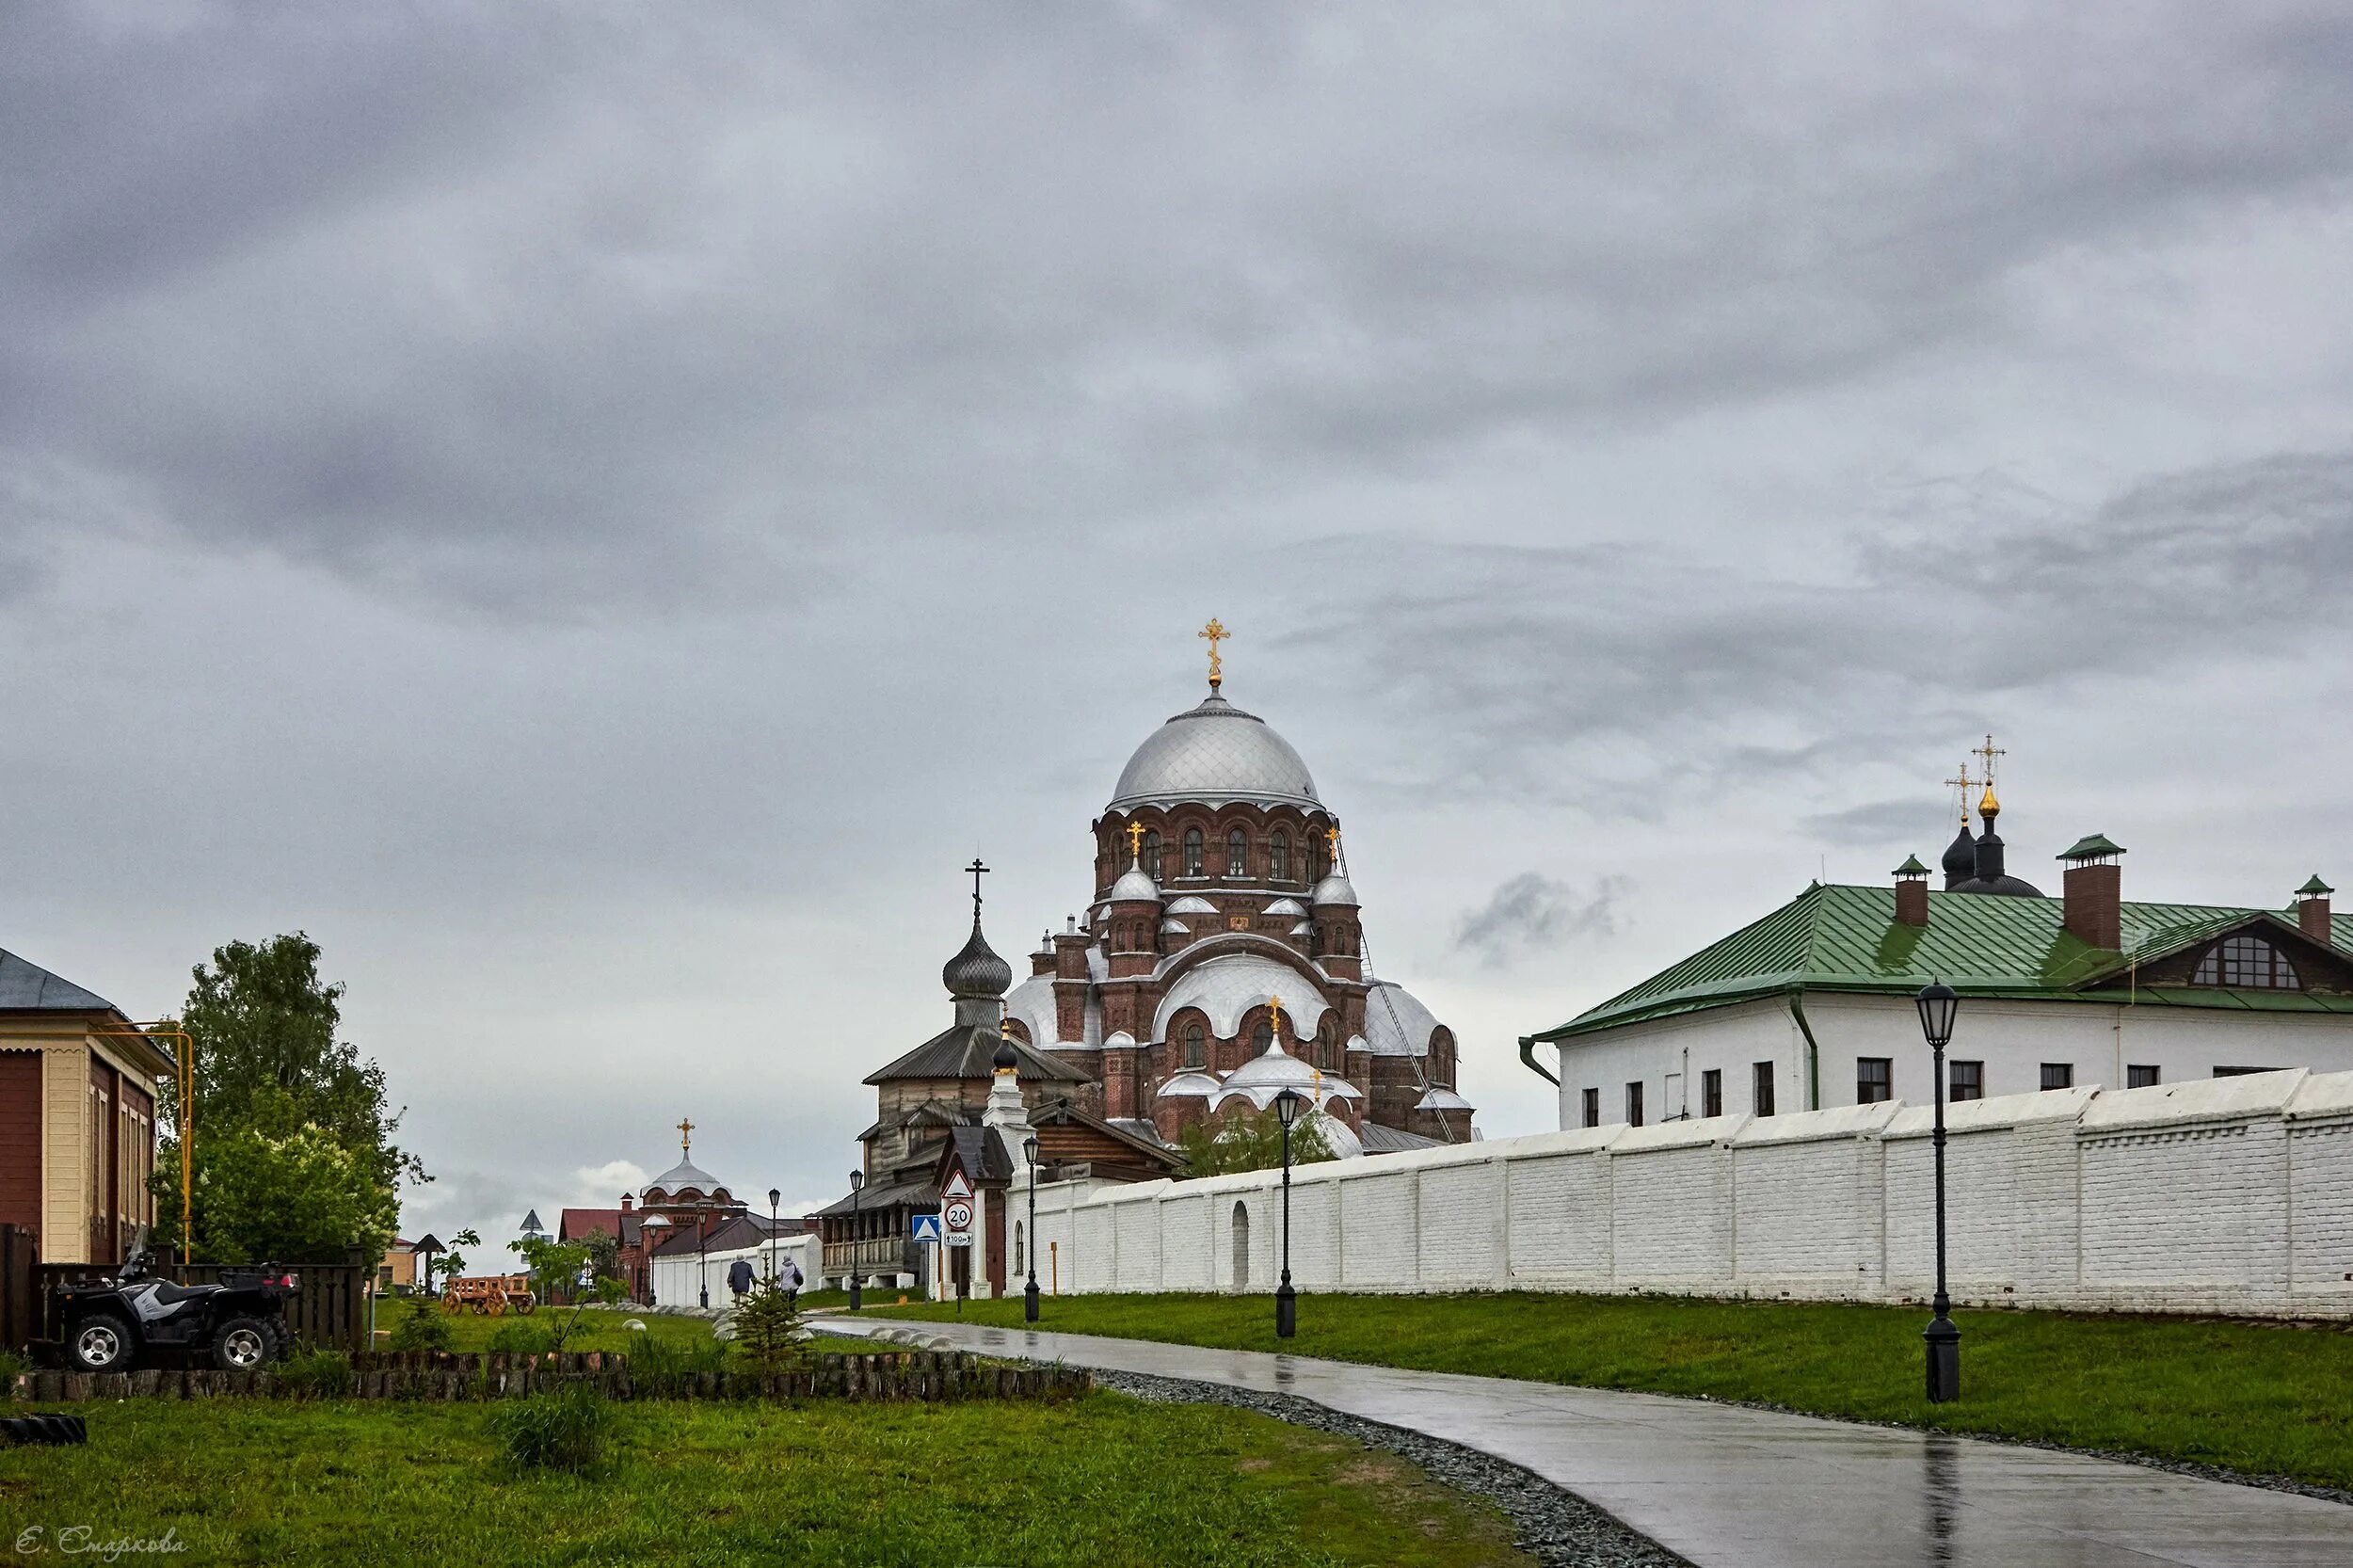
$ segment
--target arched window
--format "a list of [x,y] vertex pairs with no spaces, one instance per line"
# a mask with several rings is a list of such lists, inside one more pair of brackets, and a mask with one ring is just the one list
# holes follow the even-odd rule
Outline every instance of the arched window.
[[1200,827],[1192,827],[1185,830],[1182,840],[1183,861],[1183,875],[1190,877],[1204,876],[1204,838]]
[[1187,1025],[1183,1034],[1184,1066],[1189,1069],[1201,1069],[1207,1066],[1206,1034],[1204,1028],[1199,1022]]
[[2203,955],[2193,976],[2193,984],[2245,988],[2300,990],[2300,978],[2283,952],[2269,942],[2252,936],[2232,936]]
[[1162,861],[1162,843],[1160,836],[1156,828],[1146,832],[1143,840],[1142,866],[1157,881],[1164,877],[1164,867]]
[[1271,1048],[1273,1037],[1270,1024],[1262,1018],[1254,1028],[1251,1039],[1253,1056],[1265,1055]]
[[1289,842],[1287,833],[1278,829],[1271,836],[1269,847],[1269,879],[1278,884],[1287,881],[1289,875]]
[[1246,874],[1248,870],[1248,838],[1244,829],[1238,826],[1229,832],[1227,839],[1227,853],[1225,873],[1228,877],[1239,877]]
[[1012,1271],[1016,1275],[1026,1272],[1025,1238],[1023,1222],[1016,1220],[1014,1225],[1014,1254]]

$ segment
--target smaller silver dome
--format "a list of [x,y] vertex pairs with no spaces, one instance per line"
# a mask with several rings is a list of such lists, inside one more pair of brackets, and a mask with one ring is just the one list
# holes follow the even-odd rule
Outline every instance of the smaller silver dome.
[[1142,870],[1140,864],[1132,862],[1130,868],[1116,880],[1109,895],[1109,902],[1159,902],[1160,890],[1149,875]]
[[961,998],[1001,998],[1013,984],[1011,966],[989,947],[982,933],[979,916],[976,911],[970,936],[963,949],[943,967],[942,980],[951,995]]
[[1319,882],[1311,895],[1311,902],[1318,906],[1357,906],[1359,902],[1351,883],[1344,875],[1336,871]]

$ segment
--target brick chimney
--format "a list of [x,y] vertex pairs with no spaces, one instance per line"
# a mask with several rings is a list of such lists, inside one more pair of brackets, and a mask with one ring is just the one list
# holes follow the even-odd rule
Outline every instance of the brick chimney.
[[2126,851],[2101,833],[2087,836],[2057,857],[2067,865],[2063,878],[2064,929],[2093,948],[2110,952],[2121,951],[2121,867],[2117,858]]
[[632,1194],[625,1193],[620,1196],[619,1204],[620,1211],[626,1214],[633,1210],[633,1199]]
[[1895,871],[1895,918],[1897,922],[1915,927],[1926,927],[1929,922],[1929,869],[1920,862],[1916,856],[1912,856]]
[[2315,873],[2296,893],[2298,926],[2306,936],[2325,946],[2334,946],[2330,896],[2333,890]]

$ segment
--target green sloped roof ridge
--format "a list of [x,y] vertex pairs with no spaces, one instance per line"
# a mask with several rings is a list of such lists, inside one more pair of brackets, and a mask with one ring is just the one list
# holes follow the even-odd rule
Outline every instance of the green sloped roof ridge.
[[[2279,911],[2229,906],[2134,903],[2121,904],[2121,952],[2093,948],[2063,929],[2063,900],[1930,891],[1930,922],[1924,928],[1897,923],[1888,888],[1815,884],[1781,907],[1536,1038],[1550,1040],[1604,1027],[1802,989],[1905,993],[1939,978],[1965,994],[2087,996],[2079,987],[2112,975],[2121,988],[2133,966],[2258,915],[2281,919]],[[2235,993],[2166,1000],[2225,1007],[2247,1005]],[[2335,921],[2340,947],[2353,937],[2353,919]]]

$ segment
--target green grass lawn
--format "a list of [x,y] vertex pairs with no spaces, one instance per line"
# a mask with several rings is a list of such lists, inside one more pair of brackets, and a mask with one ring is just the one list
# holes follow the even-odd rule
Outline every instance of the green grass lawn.
[[[704,1341],[712,1336],[710,1320],[629,1310],[589,1309],[581,1310],[579,1326],[566,1341],[566,1351],[627,1351],[646,1336],[681,1343]],[[530,1315],[478,1316],[470,1312],[446,1315],[457,1352],[479,1352],[492,1349],[490,1342],[504,1327],[551,1331],[572,1316],[572,1308],[542,1306]],[[380,1304],[376,1321],[378,1331],[392,1330],[409,1308],[405,1304]],[[632,1319],[647,1324],[643,1335],[624,1327]],[[386,1337],[379,1332],[376,1348],[386,1348]]]
[[25,1527],[92,1526],[97,1540],[177,1533],[191,1562],[384,1564],[790,1563],[926,1568],[989,1562],[1074,1568],[1394,1564],[1421,1568],[1527,1568],[1499,1512],[1436,1485],[1415,1467],[1346,1440],[1222,1407],[1161,1406],[1102,1392],[1058,1403],[872,1404],[648,1401],[621,1405],[618,1454],[600,1476],[514,1471],[488,1428],[496,1404],[140,1400],[72,1406],[91,1426],[88,1448],[0,1448],[0,1519],[12,1542]]
[[[2026,1312],[1956,1313],[1962,1333],[1962,1400],[1932,1408],[1923,1397],[1922,1309],[1865,1305],[1493,1292],[1456,1296],[1302,1295],[1297,1338],[1278,1342],[1269,1296],[1109,1295],[1048,1299],[1040,1328],[1309,1355],[1382,1365],[1772,1403],[1811,1413],[2197,1461],[2249,1474],[2276,1474],[2353,1488],[2353,1331],[2165,1318]],[[1020,1301],[967,1302],[966,1320],[1018,1325]],[[893,1317],[953,1318],[953,1304],[888,1309]]]

